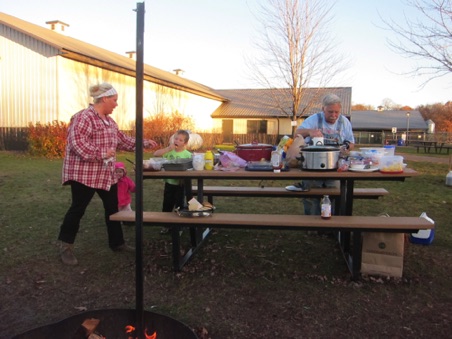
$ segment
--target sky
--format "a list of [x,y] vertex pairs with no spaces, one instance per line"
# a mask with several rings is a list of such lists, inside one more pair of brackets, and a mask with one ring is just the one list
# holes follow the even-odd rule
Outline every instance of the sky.
[[[144,62],[160,69],[171,72],[175,69],[184,69],[184,77],[215,89],[260,88],[249,75],[249,69],[244,60],[252,57],[257,53],[252,42],[259,36],[259,23],[256,17],[258,4],[265,0],[148,0],[143,1],[121,0],[42,0],[38,1],[22,0],[3,0],[0,8],[2,12],[44,27],[46,21],[59,20],[69,24],[67,35],[122,55],[126,52],[136,50],[136,4],[145,2]],[[382,29],[381,18],[399,19],[406,15],[412,19],[416,14],[400,0],[337,0],[333,10],[334,19],[331,28],[338,53],[347,56],[349,68],[329,86],[352,87],[352,104],[381,105],[384,99],[391,99],[395,104],[412,106],[451,101],[452,75],[431,81],[424,89],[420,86],[426,78],[418,77],[408,77],[400,74],[411,70],[414,62],[395,53],[389,49],[387,41],[392,32]]]

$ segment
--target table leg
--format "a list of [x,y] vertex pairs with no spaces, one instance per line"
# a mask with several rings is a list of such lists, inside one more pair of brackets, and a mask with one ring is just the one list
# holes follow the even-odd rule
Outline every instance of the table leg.
[[353,234],[353,244],[352,265],[352,280],[356,281],[360,278],[360,274],[362,257],[362,233],[359,231],[354,231]]

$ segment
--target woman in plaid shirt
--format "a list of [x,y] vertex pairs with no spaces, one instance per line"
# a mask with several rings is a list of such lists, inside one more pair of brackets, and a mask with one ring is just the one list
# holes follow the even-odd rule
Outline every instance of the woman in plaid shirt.
[[[62,184],[71,186],[72,202],[63,220],[58,238],[61,242],[60,252],[62,263],[75,266],[78,262],[73,253],[73,245],[80,226],[80,221],[84,214],[86,209],[95,193],[101,198],[105,211],[105,221],[107,226],[109,246],[113,251],[134,251],[134,249],[126,245],[123,236],[121,222],[109,221],[109,216],[118,211],[117,185],[117,179],[115,175],[115,160],[116,150],[135,151],[135,139],[127,136],[119,130],[117,123],[109,116],[117,106],[118,95],[115,89],[108,83],[90,86],[90,94],[94,99],[94,103],[87,108],[75,114],[71,119],[68,132],[65,158],[63,163]],[[154,140],[144,140],[144,146],[153,148],[158,145]]]

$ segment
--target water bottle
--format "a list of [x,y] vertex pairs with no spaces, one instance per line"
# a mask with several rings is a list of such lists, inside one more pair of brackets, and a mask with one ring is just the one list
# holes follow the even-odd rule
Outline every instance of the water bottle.
[[210,150],[208,150],[205,154],[205,167],[203,167],[207,170],[213,170],[214,164],[214,156],[212,151]]
[[282,152],[283,151],[277,150],[273,150],[271,154],[271,161],[272,167],[275,173],[279,173],[280,172],[283,165]]
[[321,201],[321,218],[324,219],[330,219],[331,217],[331,202],[328,195],[324,195]]

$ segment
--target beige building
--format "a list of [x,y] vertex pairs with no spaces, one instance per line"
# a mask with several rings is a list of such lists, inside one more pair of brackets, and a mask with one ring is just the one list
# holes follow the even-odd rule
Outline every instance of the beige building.
[[[136,117],[135,72],[136,63],[132,53],[120,55],[73,38],[68,35],[68,24],[58,21],[48,21],[48,28],[30,23],[0,12],[0,128],[23,128],[38,122],[45,124],[56,120],[67,122],[74,113],[87,106],[91,99],[88,90],[90,85],[99,82],[109,82],[116,88],[119,94],[118,106],[113,114],[121,129],[129,129]],[[213,89],[175,74],[144,64],[144,105],[143,112],[144,118],[158,112],[179,112],[192,117],[199,131],[211,131],[213,127],[212,112],[226,99]]]

